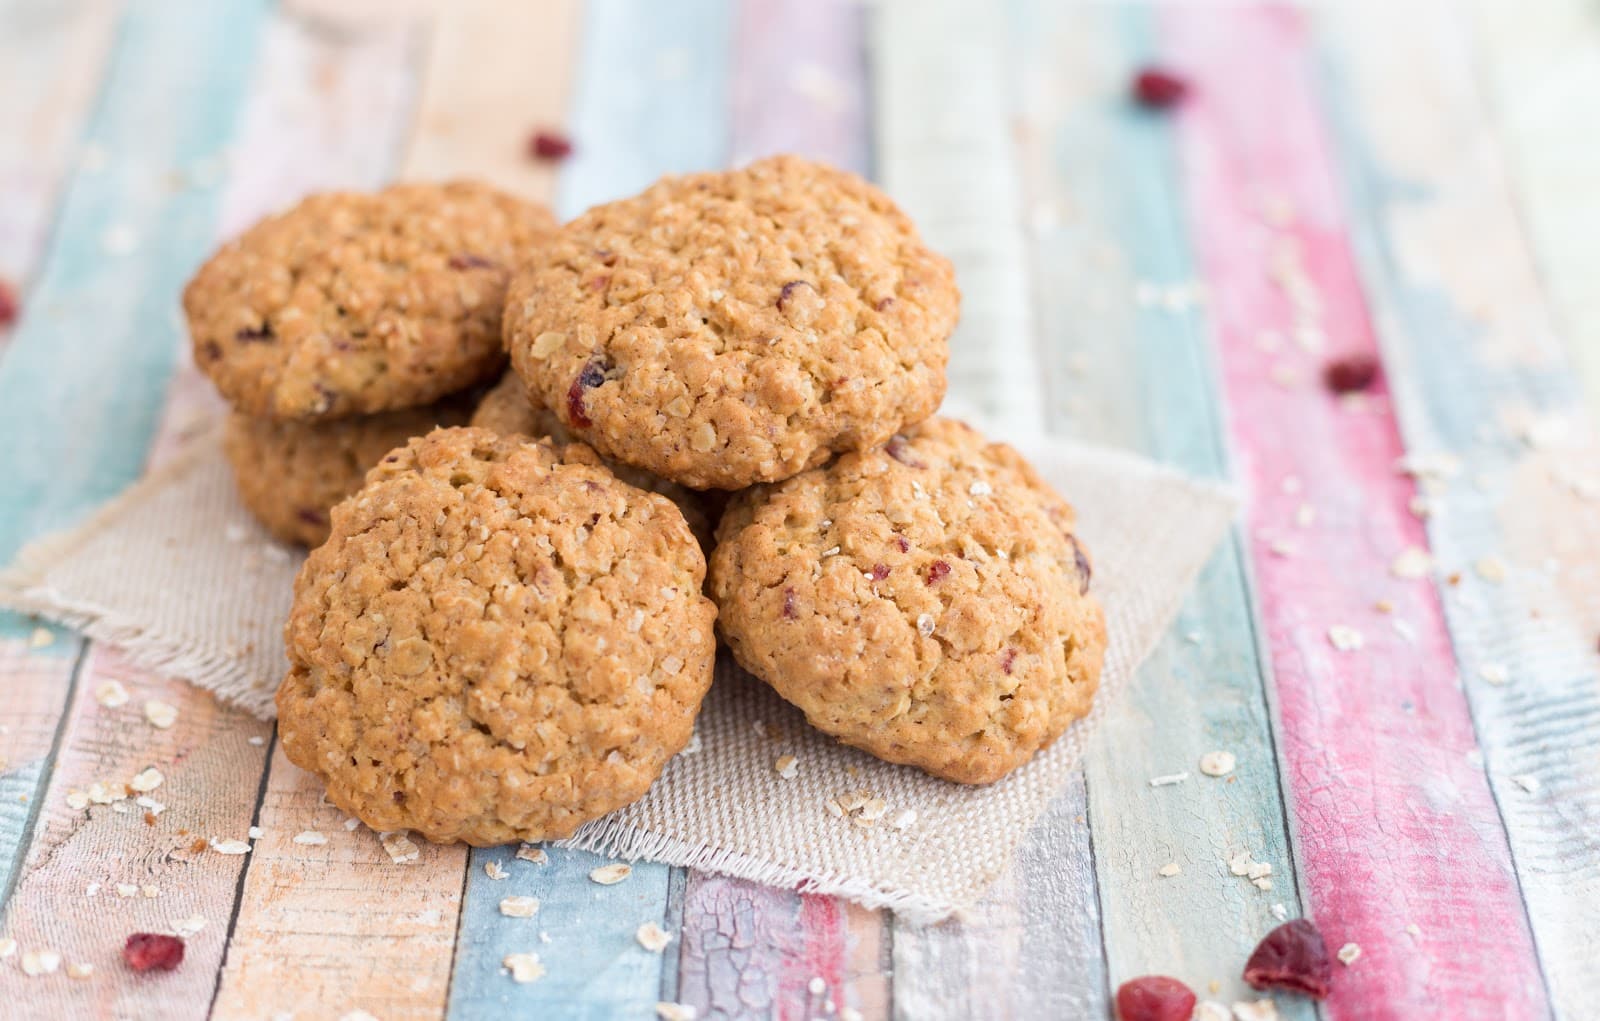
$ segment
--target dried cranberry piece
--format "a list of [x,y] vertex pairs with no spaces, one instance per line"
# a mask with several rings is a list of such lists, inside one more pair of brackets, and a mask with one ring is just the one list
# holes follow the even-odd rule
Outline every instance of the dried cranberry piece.
[[1306,919],[1295,919],[1277,927],[1264,937],[1249,958],[1243,973],[1244,979],[1255,989],[1285,989],[1320,999],[1327,997],[1332,976],[1331,960],[1322,936],[1314,924]]
[[794,292],[798,287],[805,286],[812,286],[809,282],[802,280],[796,280],[785,283],[782,287],[776,302],[776,307],[782,311]]
[[1371,387],[1378,377],[1380,365],[1376,358],[1366,355],[1353,355],[1326,363],[1323,372],[1324,385],[1332,392],[1339,394],[1363,391]]
[[874,303],[874,310],[881,312],[885,312],[895,304],[895,299],[892,297],[885,297]]
[[529,155],[536,159],[544,161],[557,161],[565,158],[573,152],[573,144],[568,137],[556,131],[542,129],[533,133],[527,144]]
[[326,519],[323,513],[317,509],[302,507],[296,510],[296,515],[298,519],[307,524],[320,526],[326,523]]
[[235,339],[242,343],[256,343],[269,342],[275,337],[271,325],[266,322],[257,327],[245,327],[236,331]]
[[1069,533],[1067,537],[1073,549],[1074,563],[1079,579],[1079,594],[1084,595],[1089,591],[1092,575],[1092,569],[1091,564],[1075,536]]
[[1134,98],[1140,105],[1154,109],[1163,109],[1173,106],[1184,98],[1190,89],[1187,81],[1173,72],[1151,66],[1138,72],[1133,81],[1132,89]]
[[12,284],[6,280],[0,277],[0,329],[4,329],[14,324],[20,315],[20,300]]
[[584,367],[569,388],[567,396],[567,407],[570,424],[582,428],[588,428],[593,424],[587,413],[586,400],[588,391],[603,384],[605,380],[605,367],[599,359],[591,359]]
[[925,581],[927,585],[932,586],[950,574],[951,568],[947,562],[942,560],[936,560],[929,566]]
[[795,590],[791,587],[784,589],[782,611],[784,619],[795,619],[797,615],[795,603]]
[[202,346],[201,351],[204,361],[209,362],[207,363],[216,361],[222,357],[222,350],[219,344],[214,341],[206,341]]
[[123,950],[123,957],[128,966],[138,972],[157,970],[170,971],[175,969],[184,961],[185,945],[182,939],[168,935],[148,933],[135,933],[128,937]]
[[884,450],[892,458],[908,467],[919,468],[926,468],[925,464],[914,457],[909,449],[907,440],[902,436],[896,435],[885,444]]
[[880,563],[875,563],[871,571],[871,580],[875,582],[885,579],[891,572],[891,568],[887,565]]
[[462,253],[450,257],[448,261],[449,268],[459,270],[486,268],[498,268],[498,263],[479,255],[468,253]]
[[1189,1021],[1197,1002],[1197,996],[1183,983],[1170,977],[1153,975],[1135,978],[1120,985],[1116,995],[1116,1013],[1120,1021]]
[[894,539],[897,548],[901,553],[905,553],[909,551],[910,545],[908,541],[904,536],[896,535]]
[[1013,648],[1008,648],[1003,653],[1001,657],[1001,665],[1004,673],[1008,675],[1012,674],[1013,665],[1017,655],[1017,650]]

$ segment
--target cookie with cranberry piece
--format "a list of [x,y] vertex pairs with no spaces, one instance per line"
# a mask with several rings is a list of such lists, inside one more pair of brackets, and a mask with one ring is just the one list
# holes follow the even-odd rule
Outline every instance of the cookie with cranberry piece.
[[376,193],[337,192],[310,196],[288,211],[264,220],[224,246],[202,266],[184,290],[183,302],[197,365],[237,409],[262,418],[326,420],[426,404],[493,376],[505,360],[500,335],[506,282],[514,269],[550,241],[556,224],[547,209],[473,182],[397,185]]
[[710,591],[719,608],[719,629],[740,664],[806,713],[813,726],[887,761],[912,765],[944,779],[973,784],[994,782],[1026,762],[1090,709],[1107,644],[1103,612],[1091,589],[1090,561],[1074,533],[1074,512],[1011,447],[990,443],[961,422],[932,418],[872,450],[854,452],[781,483],[756,487],[734,497],[721,523],[710,569]]
[[[508,374],[482,398],[469,424],[505,435],[519,434],[534,438],[546,437],[558,444],[569,444],[576,440],[556,414],[531,402],[525,385],[515,373]],[[724,494],[714,491],[695,491],[660,478],[646,471],[603,458],[602,463],[622,480],[636,487],[665,496],[677,505],[703,548],[709,551],[713,543],[715,526],[725,500]]]
[[732,489],[783,479],[826,461],[834,452],[867,448],[933,413],[944,395],[949,336],[957,319],[959,297],[950,263],[924,245],[911,221],[883,193],[855,175],[788,156],[761,160],[740,170],[664,178],[636,197],[598,206],[562,228],[553,245],[515,277],[507,297],[506,338],[513,365],[539,403],[602,454],[694,489]]
[[289,760],[323,777],[329,800],[377,830],[413,829],[434,841],[486,845],[567,837],[582,823],[638,799],[687,740],[713,670],[715,608],[701,593],[706,562],[681,514],[670,501],[619,482],[582,444],[565,448],[468,427],[435,431],[382,458],[360,491],[333,509],[331,539],[309,556],[298,575],[285,641],[291,666],[277,693],[279,735]]
[[312,547],[322,544],[329,534],[330,508],[362,486],[366,473],[389,451],[439,426],[466,425],[472,408],[471,400],[455,397],[427,406],[324,422],[279,421],[232,413],[227,419],[223,435],[223,450],[233,469],[237,490],[244,506],[277,540]]

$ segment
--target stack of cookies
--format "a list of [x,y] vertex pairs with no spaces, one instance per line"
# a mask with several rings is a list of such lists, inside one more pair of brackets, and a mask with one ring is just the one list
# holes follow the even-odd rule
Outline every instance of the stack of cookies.
[[260,223],[215,254],[192,279],[182,296],[196,363],[234,408],[226,425],[225,446],[244,504],[277,539],[314,547],[328,538],[330,507],[360,487],[364,474],[389,450],[440,425],[464,425],[471,413],[477,388],[506,362],[499,337],[505,289],[513,269],[550,243],[556,225],[548,210],[481,185],[460,183],[395,186],[378,193],[320,194]]
[[[374,827],[478,844],[558,838],[643,794],[687,740],[712,676],[718,632],[737,661],[838,740],[957,783],[991,783],[1020,766],[1089,710],[1105,650],[1105,626],[1070,506],[1012,449],[937,417],[959,300],[952,269],[886,196],[856,176],[787,156],[731,171],[664,179],[637,196],[595,208],[550,235],[506,229],[501,249],[432,243],[430,273],[450,248],[506,267],[523,237],[535,238],[504,292],[501,336],[512,370],[483,397],[466,428],[441,428],[380,455],[360,488],[331,511],[331,534],[301,569],[286,635],[291,667],[278,693],[281,738],[288,758],[323,777],[331,800]],[[364,231],[333,232],[353,256],[327,260],[299,303],[282,220],[336,215],[352,197],[314,201],[252,232],[203,269],[188,295],[198,354],[269,325],[275,358],[221,351],[209,361],[218,386],[254,414],[296,420],[305,450],[334,446],[325,418],[391,409],[373,394],[422,393],[421,382],[460,368],[501,292],[484,286],[471,306],[439,284],[407,285],[420,262],[375,213]],[[360,307],[370,321],[391,323],[381,355],[345,360],[327,304],[345,311],[352,275],[383,280]],[[427,394],[431,400],[480,379],[503,352],[499,347]],[[291,332],[279,323],[288,309],[320,325]],[[416,323],[457,325],[450,345]],[[303,485],[287,465],[275,487]]]

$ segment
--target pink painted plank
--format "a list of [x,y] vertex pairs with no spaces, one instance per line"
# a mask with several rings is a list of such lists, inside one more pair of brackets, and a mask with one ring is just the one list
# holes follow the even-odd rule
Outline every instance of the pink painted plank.
[[[1352,257],[1327,130],[1310,86],[1313,64],[1302,15],[1284,8],[1187,9],[1172,3],[1159,19],[1167,58],[1196,84],[1178,122],[1183,177],[1217,336],[1240,473],[1251,494],[1251,551],[1263,598],[1263,624],[1273,666],[1282,755],[1306,900],[1332,946],[1356,941],[1365,951],[1357,965],[1339,970],[1330,1017],[1534,1016],[1545,1012],[1545,995],[1506,842],[1476,749],[1476,741],[1436,593],[1425,581],[1391,578],[1388,565],[1405,547],[1426,545],[1422,524],[1406,510],[1415,489],[1392,468],[1402,449],[1395,422],[1381,393],[1357,409],[1324,394],[1318,376],[1325,357],[1376,353],[1375,339]],[[1353,627],[1365,637],[1364,648],[1339,652],[1329,639],[1334,626]],[[1379,598],[1393,603],[1392,618],[1374,610]]]

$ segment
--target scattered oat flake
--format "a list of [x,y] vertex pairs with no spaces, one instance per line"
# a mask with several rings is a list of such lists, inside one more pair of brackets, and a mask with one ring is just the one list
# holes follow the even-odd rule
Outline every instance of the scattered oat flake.
[[69,977],[76,979],[86,979],[92,976],[95,967],[91,964],[86,962],[75,962],[67,965],[66,972]]
[[531,918],[538,913],[540,906],[540,899],[530,896],[512,896],[501,899],[499,906],[500,913],[506,917]]
[[36,649],[46,647],[52,644],[54,640],[54,634],[49,630],[42,627],[38,627],[33,630],[30,636],[29,642],[29,646]]
[[123,684],[114,680],[108,680],[96,686],[94,690],[94,696],[99,705],[106,708],[117,708],[127,704],[130,699],[129,693]]
[[1344,625],[1334,625],[1328,629],[1328,639],[1335,649],[1342,651],[1352,651],[1362,649],[1365,643],[1364,635],[1357,629]]
[[88,794],[79,789],[71,789],[66,795],[65,800],[68,807],[76,811],[81,811],[87,808],[90,802]]
[[1277,921],[1281,922],[1286,921],[1288,917],[1288,913],[1286,905],[1280,902],[1276,902],[1270,905],[1270,910]]
[[1192,1021],[1232,1021],[1232,1013],[1227,1005],[1216,1001],[1203,1001],[1198,1004],[1192,1017]]
[[860,1011],[855,1008],[848,1006],[844,1006],[839,1009],[839,1015],[840,1021],[864,1021],[864,1017]]
[[210,842],[211,849],[223,854],[234,855],[248,854],[251,849],[249,842],[236,839],[228,838],[224,839],[212,838]]
[[420,859],[420,851],[416,844],[410,840],[408,831],[387,831],[378,833],[379,842],[394,864],[405,864],[415,862]]
[[293,839],[293,843],[305,846],[321,846],[327,843],[327,836],[319,831],[307,830],[296,835]]
[[1482,665],[1479,671],[1480,678],[1489,683],[1496,685],[1504,685],[1509,682],[1510,677],[1508,669],[1505,665],[1496,663]]
[[1496,557],[1490,556],[1478,559],[1474,566],[1475,571],[1483,580],[1496,584],[1503,582],[1506,578],[1507,570],[1503,562]]
[[51,974],[57,971],[60,966],[62,959],[61,953],[51,950],[23,952],[21,966],[25,974],[32,976]]
[[540,962],[538,954],[533,952],[507,954],[502,961],[502,965],[509,973],[515,983],[524,984],[535,982],[547,972]]
[[1421,937],[1421,928],[1415,923],[1408,923],[1405,927],[1404,931],[1409,935],[1413,937]]
[[793,755],[784,755],[779,757],[774,761],[773,768],[780,777],[786,779],[793,779],[798,773],[798,759]]
[[260,839],[264,834],[264,830],[259,826],[255,826],[253,825],[247,829],[247,835],[251,840]]
[[1181,873],[1181,868],[1176,862],[1168,863],[1162,866],[1157,870],[1159,875],[1168,878],[1175,877]]
[[265,738],[260,735],[252,735],[247,738],[247,743],[253,746],[259,747],[265,745]]
[[1218,750],[1204,753],[1199,760],[1199,767],[1202,773],[1214,777],[1222,777],[1232,773],[1236,766],[1236,758],[1233,753],[1223,750]]
[[1336,955],[1343,964],[1348,966],[1354,963],[1361,955],[1362,951],[1360,946],[1354,942],[1347,942],[1338,950]]
[[128,898],[135,897],[139,891],[137,884],[125,883],[119,883],[115,885],[115,892],[119,897]]
[[142,896],[148,899],[153,899],[159,897],[160,891],[158,887],[148,884],[140,886],[140,892]]
[[696,1021],[698,1014],[697,1009],[692,1005],[666,1001],[660,1001],[655,1006],[656,1013],[660,1021]]
[[493,860],[485,861],[484,870],[489,879],[498,881],[508,878],[509,874],[497,861]]
[[897,830],[905,830],[915,823],[918,817],[918,813],[914,809],[906,808],[897,813],[891,821],[890,825]]
[[1151,778],[1148,782],[1150,787],[1155,788],[1183,783],[1188,779],[1190,774],[1186,771],[1172,774],[1167,774]]
[[826,982],[819,976],[815,976],[808,981],[808,991],[813,995],[820,995],[824,993],[826,989]]
[[143,711],[147,722],[158,729],[169,729],[176,721],[179,712],[176,707],[159,700],[149,700],[144,703]]
[[113,786],[98,781],[91,784],[88,793],[89,800],[96,804],[110,804],[117,801],[125,800],[127,796],[125,785],[120,784]]
[[148,793],[158,788],[164,782],[164,777],[156,767],[150,767],[135,775],[129,783],[129,787],[137,793]]
[[1390,574],[1397,578],[1410,580],[1424,578],[1432,571],[1434,564],[1431,554],[1421,547],[1411,546],[1403,550],[1390,564]]
[[655,922],[647,922],[640,925],[636,931],[636,939],[641,946],[648,951],[658,953],[663,951],[672,938],[670,934]]
[[628,879],[632,871],[631,865],[624,863],[613,863],[593,869],[589,874],[591,881],[603,885],[614,885]]
[[1254,886],[1263,891],[1269,891],[1273,888],[1272,879],[1265,877],[1259,877],[1250,881]]
[[13,938],[7,937],[0,937],[0,960],[8,959],[16,954],[18,947],[17,941]]
[[1297,509],[1295,517],[1295,521],[1298,526],[1302,528],[1308,528],[1315,522],[1315,509],[1309,504],[1301,504]]
[[523,860],[542,865],[548,863],[548,854],[544,849],[527,844],[522,844],[514,854],[517,859]]
[[1254,1001],[1240,1001],[1232,1004],[1232,1010],[1235,1021],[1277,1021],[1279,1016],[1274,1001],[1269,999],[1261,999]]

